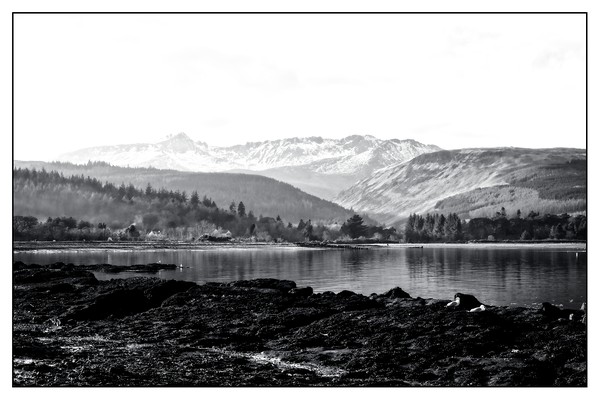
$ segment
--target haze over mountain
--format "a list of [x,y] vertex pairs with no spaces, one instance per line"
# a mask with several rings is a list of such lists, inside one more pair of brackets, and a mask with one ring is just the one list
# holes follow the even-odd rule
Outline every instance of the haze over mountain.
[[83,165],[89,161],[104,161],[116,166],[145,167],[200,172],[233,172],[257,174],[274,178],[291,184],[309,193],[330,200],[342,190],[349,187],[358,180],[368,176],[377,169],[408,160],[421,154],[440,150],[438,146],[424,144],[411,140],[381,140],[369,135],[363,136],[356,135],[337,140],[318,137],[294,138],[260,142],[250,142],[245,144],[226,147],[215,147],[199,141],[194,141],[183,132],[156,143],[92,147],[61,155],[60,160]]
[[585,150],[562,148],[548,149],[489,148],[485,149],[466,149],[423,154],[405,162],[395,164],[379,170],[341,193],[333,200],[345,207],[368,213],[385,223],[394,223],[405,220],[411,213],[439,212],[444,213],[457,212],[461,218],[491,216],[503,206],[510,213],[514,213],[519,209],[524,213],[531,211],[557,213],[567,212],[574,213],[586,211],[586,192],[587,166]]

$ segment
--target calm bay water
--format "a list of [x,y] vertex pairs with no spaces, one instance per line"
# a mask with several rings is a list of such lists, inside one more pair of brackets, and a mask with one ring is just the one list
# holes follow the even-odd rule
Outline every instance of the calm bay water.
[[156,262],[182,264],[184,268],[173,271],[161,271],[156,274],[127,273],[113,274],[96,273],[97,278],[105,279],[144,275],[198,282],[226,282],[245,279],[264,278],[290,279],[296,282],[298,286],[311,286],[317,292],[330,290],[336,292],[346,289],[367,295],[374,293],[382,293],[398,285],[414,297],[451,299],[456,292],[471,293],[486,304],[503,305],[535,306],[544,301],[577,308],[586,300],[587,252],[556,248],[503,248],[429,247],[422,248],[386,247],[367,250],[339,250],[265,246],[253,248],[218,247],[198,249],[134,250],[33,251],[14,253],[14,260],[29,263],[47,264],[60,261],[67,263],[129,265]]

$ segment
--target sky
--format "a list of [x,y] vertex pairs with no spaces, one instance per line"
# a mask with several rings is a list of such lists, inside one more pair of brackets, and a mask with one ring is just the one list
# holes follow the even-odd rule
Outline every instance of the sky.
[[293,137],[320,136],[330,139],[365,133],[383,139],[412,139],[447,149],[506,146],[541,148],[546,147],[586,147],[585,113],[586,67],[585,16],[580,14],[435,14],[235,15],[148,15],[16,14],[14,20],[14,158],[18,160],[56,160],[62,153],[92,146],[156,142],[170,134],[185,132],[193,139],[220,146]]

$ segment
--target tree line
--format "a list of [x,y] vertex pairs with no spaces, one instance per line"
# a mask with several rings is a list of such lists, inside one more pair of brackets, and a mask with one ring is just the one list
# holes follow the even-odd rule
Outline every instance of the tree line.
[[375,237],[387,240],[398,238],[395,229],[365,224],[361,216],[355,215],[342,224],[317,222],[301,219],[296,225],[290,221],[284,222],[281,217],[255,216],[252,210],[247,210],[243,201],[232,201],[227,208],[221,208],[206,194],[202,198],[196,189],[188,195],[185,191],[158,189],[149,184],[143,189],[123,183],[119,186],[81,175],[65,176],[55,171],[20,169],[13,169],[13,182],[15,197],[20,196],[20,206],[29,201],[39,201],[28,209],[35,210],[45,205],[50,210],[61,205],[67,210],[78,211],[78,215],[51,217],[41,221],[30,215],[18,215],[13,217],[13,236],[15,240],[109,240],[175,239],[182,240],[196,240],[202,237],[228,234],[232,237],[247,238],[262,241],[280,241],[293,242],[309,240],[349,240],[354,238]]
[[[207,195],[201,196],[196,189],[189,194],[185,191],[158,189],[149,184],[143,189],[123,183],[119,186],[81,175],[65,176],[55,171],[18,169],[13,169],[13,183],[15,211],[24,213],[13,218],[13,237],[18,240],[141,240],[149,237],[161,239],[195,240],[201,237],[229,232],[232,237],[247,238],[262,241],[277,241],[294,242],[310,240],[323,241],[370,239],[375,241],[446,242],[474,240],[539,240],[552,239],[585,240],[587,236],[587,221],[585,215],[551,214],[540,215],[533,211],[523,217],[520,210],[510,218],[503,207],[492,217],[461,220],[456,213],[410,214],[402,233],[393,228],[366,224],[361,216],[355,214],[343,223],[303,220],[295,224],[280,217],[255,216],[252,210],[247,210],[243,201],[232,201],[227,208],[221,208]],[[43,222],[32,215],[52,215]],[[72,215],[64,216],[68,212]]]
[[519,209],[514,216],[508,217],[503,206],[493,217],[485,218],[474,218],[467,221],[459,218],[457,214],[451,213],[447,215],[441,214],[429,214],[424,215],[414,214],[410,215],[405,225],[405,241],[410,242],[445,242],[479,240],[587,240],[587,219],[585,215],[551,214],[541,215],[533,210],[524,217]]

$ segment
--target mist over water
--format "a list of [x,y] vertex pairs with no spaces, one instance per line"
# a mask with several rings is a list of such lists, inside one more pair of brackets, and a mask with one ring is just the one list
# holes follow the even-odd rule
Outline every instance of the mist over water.
[[413,297],[449,299],[457,292],[470,293],[488,305],[536,306],[545,300],[569,308],[579,308],[587,297],[587,253],[570,250],[524,248],[520,249],[410,248],[378,248],[367,250],[335,250],[274,247],[257,248],[216,248],[193,250],[150,250],[122,251],[100,250],[44,252],[19,252],[14,254],[14,260],[29,263],[47,264],[59,261],[77,264],[100,264],[129,265],[156,262],[180,264],[185,268],[153,274],[126,273],[110,274],[95,272],[98,279],[124,278],[134,276],[154,276],[164,279],[174,279],[198,282],[227,282],[246,279],[271,278],[294,280],[299,287],[311,286],[316,292],[349,290],[363,294],[382,293],[398,285]]

